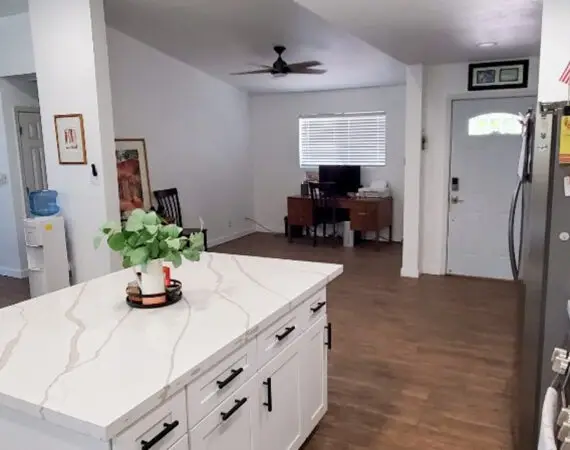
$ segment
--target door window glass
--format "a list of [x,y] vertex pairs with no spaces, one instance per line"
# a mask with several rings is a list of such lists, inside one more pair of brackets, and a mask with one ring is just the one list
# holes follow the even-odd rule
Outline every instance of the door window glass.
[[470,118],[468,124],[468,136],[474,136],[503,135],[522,135],[523,127],[519,116],[514,114],[496,112],[494,113],[488,113]]

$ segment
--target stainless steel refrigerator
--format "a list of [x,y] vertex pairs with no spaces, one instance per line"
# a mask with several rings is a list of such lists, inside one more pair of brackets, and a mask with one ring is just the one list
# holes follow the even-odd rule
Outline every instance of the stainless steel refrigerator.
[[[567,303],[570,296],[570,220],[570,191],[565,194],[564,179],[570,176],[570,166],[559,164],[560,134],[563,117],[570,114],[568,103],[539,104],[536,114],[529,113],[527,118],[529,122],[519,166],[519,185],[513,197],[509,235],[509,245],[514,278],[518,281],[519,296],[517,349],[513,395],[513,427],[516,450],[536,450],[542,400],[546,390],[552,380],[552,371],[550,359],[554,347],[566,345],[567,335],[570,325],[567,310]],[[518,215],[521,222],[520,243],[514,231]]]

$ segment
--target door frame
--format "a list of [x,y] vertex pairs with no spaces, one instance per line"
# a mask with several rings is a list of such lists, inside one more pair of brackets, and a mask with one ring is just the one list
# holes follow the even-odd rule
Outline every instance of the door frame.
[[[20,113],[36,113],[40,115],[40,123],[41,121],[41,116],[40,107],[34,107],[18,106],[14,108],[14,117],[16,130],[18,149],[19,176],[20,182],[21,192],[24,208],[24,218],[27,217],[29,210],[29,200],[27,197],[24,182],[24,176],[23,169],[24,165],[23,156],[22,135],[20,131],[21,126],[19,118]],[[42,141],[44,141],[44,150],[45,148],[45,142],[43,138],[43,131],[42,133]],[[46,180],[47,178],[47,172],[46,174]]]
[[503,92],[485,91],[460,94],[455,94],[447,96],[446,104],[447,108],[446,115],[446,145],[444,149],[447,162],[444,166],[444,171],[442,179],[445,181],[443,196],[444,205],[442,218],[444,225],[442,232],[443,244],[441,250],[442,254],[440,274],[447,276],[448,256],[449,215],[450,210],[449,193],[449,187],[451,179],[452,138],[453,102],[464,100],[487,100],[506,99],[526,97],[534,97],[538,102],[538,90],[533,89],[522,92],[518,92],[510,90]]

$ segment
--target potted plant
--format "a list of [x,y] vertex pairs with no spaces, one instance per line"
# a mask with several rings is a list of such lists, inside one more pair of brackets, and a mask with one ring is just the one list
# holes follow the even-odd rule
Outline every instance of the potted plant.
[[121,254],[123,268],[140,266],[140,272],[139,284],[143,301],[146,297],[150,302],[155,304],[166,301],[163,265],[163,261],[169,261],[176,267],[181,266],[183,257],[190,261],[198,261],[204,248],[204,239],[202,233],[195,233],[188,237],[181,236],[182,229],[174,224],[168,224],[153,211],[147,212],[141,209],[135,209],[124,223],[109,222],[100,227],[101,234],[96,237],[94,243],[97,249],[100,245],[102,240],[106,238],[107,244],[111,250]]

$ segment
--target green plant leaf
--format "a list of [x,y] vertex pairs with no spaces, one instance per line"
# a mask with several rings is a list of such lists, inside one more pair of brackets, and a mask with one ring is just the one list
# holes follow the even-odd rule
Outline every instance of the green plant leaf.
[[108,235],[108,234],[121,231],[121,225],[119,222],[113,221],[107,221],[100,229],[104,234]]
[[151,225],[145,224],[144,226],[146,230],[147,231],[153,236],[157,234],[159,229],[158,225]]
[[194,248],[196,248],[202,250],[204,249],[204,236],[202,232],[198,232],[200,233],[195,233],[191,234],[189,238],[190,246]]
[[200,250],[189,247],[186,247],[182,252],[182,254],[187,260],[192,261],[199,261],[200,259]]
[[143,265],[147,263],[149,259],[149,250],[145,247],[138,247],[129,252],[127,256],[130,260],[132,265],[139,265],[143,264]]
[[178,238],[182,230],[182,228],[174,224],[168,224],[170,225],[163,226],[161,231],[163,232],[165,236],[172,238]]
[[181,246],[181,240],[178,238],[172,239],[174,238],[169,238],[165,241],[168,247],[173,250],[180,250]]
[[96,249],[98,249],[99,248],[104,237],[103,235],[98,235],[100,236],[96,236],[93,241],[94,247]]
[[133,248],[136,247],[139,239],[139,235],[136,233],[132,233],[128,238],[126,241],[128,245],[129,246]]
[[108,245],[111,250],[116,251],[120,251],[125,247],[126,243],[123,233],[119,232],[120,233],[115,233],[110,235],[107,240]]
[[182,263],[182,258],[179,252],[170,252],[170,253],[166,255],[165,260],[168,261],[172,262],[175,268],[179,267]]
[[149,251],[150,259],[155,259],[159,257],[159,254],[160,250],[158,241],[156,239],[147,243],[147,248]]
[[122,265],[125,269],[126,268],[132,267],[133,264],[128,256],[123,256],[122,261]]
[[143,224],[145,225],[154,226],[159,224],[160,220],[156,213],[157,212],[151,211],[147,213],[146,213],[144,217],[143,218]]
[[127,220],[125,227],[125,230],[134,232],[139,231],[144,227],[143,221],[146,214],[143,210],[139,209],[134,209]]

